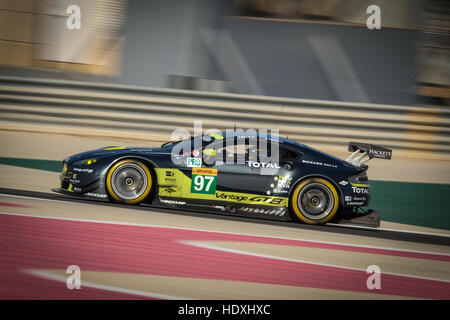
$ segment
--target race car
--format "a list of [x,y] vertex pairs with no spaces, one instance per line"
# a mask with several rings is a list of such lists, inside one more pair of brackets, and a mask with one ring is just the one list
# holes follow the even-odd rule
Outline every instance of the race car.
[[353,152],[351,156],[343,160],[287,138],[251,132],[227,131],[205,134],[165,143],[159,147],[152,148],[111,146],[74,155],[63,160],[59,187],[52,191],[82,198],[136,205],[142,204],[223,214],[284,220],[293,220],[308,224],[323,224],[334,221],[345,214],[358,214],[358,208],[368,206],[370,199],[370,187],[368,182],[366,162],[374,158],[391,160],[392,150],[370,144],[349,142],[349,151]]

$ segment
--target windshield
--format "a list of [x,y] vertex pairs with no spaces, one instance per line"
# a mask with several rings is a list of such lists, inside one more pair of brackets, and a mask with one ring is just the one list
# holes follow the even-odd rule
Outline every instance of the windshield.
[[180,142],[186,140],[191,139],[191,141],[194,137],[192,135],[188,138],[182,138],[177,140],[173,140],[166,142],[161,145],[161,148],[172,144]]
[[161,148],[163,147],[170,146],[170,145],[184,141],[186,141],[196,139],[201,139],[202,142],[211,142],[217,139],[217,135],[211,134],[209,135],[195,136],[195,137],[191,135],[190,137],[186,138],[181,138],[177,140],[173,140],[168,142],[163,143],[161,146]]

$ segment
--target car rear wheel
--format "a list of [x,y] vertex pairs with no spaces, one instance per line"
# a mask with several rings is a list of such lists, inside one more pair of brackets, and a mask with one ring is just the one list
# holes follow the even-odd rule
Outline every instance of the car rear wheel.
[[147,166],[141,162],[133,159],[126,159],[118,162],[112,166],[108,172],[106,182],[107,190],[111,198],[117,202],[129,204],[136,204],[145,200],[152,190],[152,176]]
[[339,197],[336,188],[328,181],[322,178],[309,178],[297,184],[290,200],[290,203],[293,219],[309,224],[324,224],[332,219],[338,211],[339,205]]

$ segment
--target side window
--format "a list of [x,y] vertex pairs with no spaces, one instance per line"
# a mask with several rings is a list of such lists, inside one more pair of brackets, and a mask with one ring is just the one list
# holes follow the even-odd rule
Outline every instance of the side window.
[[297,158],[301,155],[301,153],[284,147],[280,147],[279,152],[280,152],[279,156],[281,161],[282,160],[289,161],[289,160],[293,160]]
[[256,148],[257,153],[257,157],[258,161],[265,162],[272,157],[272,155],[276,156],[276,150],[271,150],[274,148],[279,148],[279,144],[277,143],[271,143],[271,141],[265,141],[262,144],[260,140],[260,143],[257,149]]
[[230,164],[233,163],[243,163],[248,160],[251,160],[252,157],[256,158],[256,152],[253,150],[257,150],[256,144],[250,143],[248,139],[242,140],[231,139],[218,143],[214,143],[207,146],[203,148],[203,153],[212,158],[214,158],[214,161],[222,161]]
[[289,161],[297,158],[302,155],[302,153],[277,144],[272,145],[269,141],[268,143],[259,145],[257,141],[254,142],[248,139],[238,141],[237,139],[231,139],[218,143],[207,144],[203,150],[204,155],[211,157],[211,161],[221,161],[229,163],[237,163],[238,160],[267,162],[266,161],[275,154],[271,148],[278,148],[278,152],[279,160]]
[[217,155],[218,155],[217,159],[221,159],[224,161],[237,163],[238,160],[249,160],[250,154],[251,154],[251,150],[256,149],[255,145],[249,143],[248,139],[244,139],[246,140],[237,142],[236,140],[226,141],[226,144],[221,148],[217,149]]

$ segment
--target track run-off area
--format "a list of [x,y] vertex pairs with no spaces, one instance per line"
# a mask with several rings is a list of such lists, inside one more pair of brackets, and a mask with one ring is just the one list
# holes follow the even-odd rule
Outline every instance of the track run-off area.
[[[139,206],[127,206],[75,200],[51,193],[50,189],[57,184],[57,173],[49,171],[2,164],[0,170],[0,299],[404,299],[450,299],[450,232],[445,228],[440,229],[393,223],[382,223],[382,230],[368,230],[357,228],[333,226],[307,226],[299,224],[242,218]],[[97,145],[85,138],[54,138],[52,146],[39,146],[40,140],[34,140],[39,134],[2,134],[2,139],[16,139],[8,154],[2,153],[1,157],[39,159],[60,159],[76,152],[119,143],[97,140]],[[81,290],[68,290],[66,268],[72,265],[80,266],[81,274]],[[381,269],[381,289],[367,288],[367,280],[371,275],[365,271],[373,264]]]

